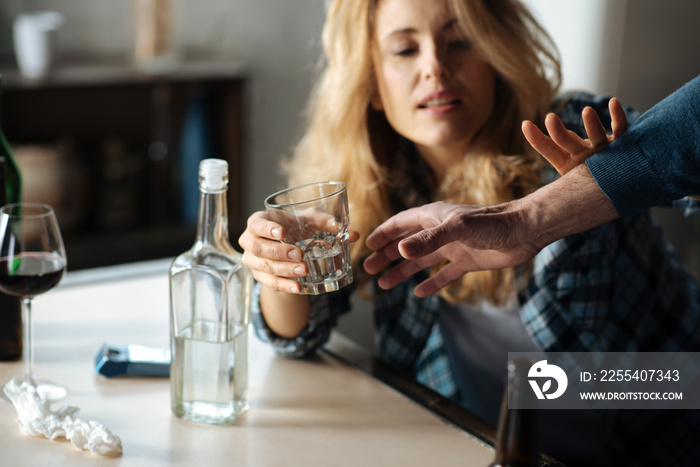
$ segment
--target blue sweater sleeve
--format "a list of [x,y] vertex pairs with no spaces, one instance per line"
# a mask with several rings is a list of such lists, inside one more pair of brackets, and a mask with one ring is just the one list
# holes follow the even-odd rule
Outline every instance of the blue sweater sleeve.
[[625,134],[602,151],[589,158],[586,163],[592,175],[602,190],[611,201],[618,214],[622,217],[690,195],[700,194],[700,75],[663,100],[639,118]]

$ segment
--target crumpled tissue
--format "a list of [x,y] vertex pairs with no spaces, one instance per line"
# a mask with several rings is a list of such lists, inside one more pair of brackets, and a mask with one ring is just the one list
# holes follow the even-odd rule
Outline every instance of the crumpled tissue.
[[63,436],[79,449],[88,450],[92,453],[113,456],[122,454],[121,440],[102,424],[94,421],[86,422],[74,416],[80,408],[66,405],[57,410],[51,409],[51,401],[43,399],[29,386],[24,382],[18,383],[14,377],[3,388],[5,395],[10,399],[18,416],[17,420],[21,432],[31,436],[44,436],[49,439],[54,440]]

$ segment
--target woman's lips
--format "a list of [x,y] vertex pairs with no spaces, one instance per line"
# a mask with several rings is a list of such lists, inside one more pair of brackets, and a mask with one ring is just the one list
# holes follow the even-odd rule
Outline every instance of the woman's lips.
[[445,91],[434,93],[432,93],[426,96],[419,102],[418,107],[420,110],[432,115],[439,115],[451,112],[455,110],[460,105],[461,101],[459,97],[452,93]]

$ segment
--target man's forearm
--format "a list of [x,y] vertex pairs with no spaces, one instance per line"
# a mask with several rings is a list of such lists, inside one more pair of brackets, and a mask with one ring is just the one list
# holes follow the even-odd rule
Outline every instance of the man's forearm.
[[543,187],[517,202],[525,213],[526,223],[525,234],[533,244],[541,248],[563,237],[584,231],[619,217],[610,201],[596,183],[585,164],[581,164],[559,179]]
[[603,150],[586,160],[586,164],[600,186],[612,201],[617,212],[624,217],[685,196],[700,194],[700,129],[700,77],[697,77],[656,105],[637,120],[626,133]]

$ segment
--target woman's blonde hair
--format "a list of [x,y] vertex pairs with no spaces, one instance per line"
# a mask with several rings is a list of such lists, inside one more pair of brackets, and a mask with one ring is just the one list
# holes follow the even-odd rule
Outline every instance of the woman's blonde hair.
[[[342,180],[347,184],[352,228],[360,232],[362,238],[352,246],[353,267],[360,273],[362,260],[370,253],[365,244],[366,236],[391,215],[390,195],[397,165],[391,162],[398,155],[401,138],[389,125],[383,114],[372,109],[370,101],[376,87],[371,55],[375,16],[380,0],[336,0],[330,5],[323,33],[324,63],[307,110],[307,127],[290,160],[284,165],[291,185],[326,179]],[[438,199],[454,203],[488,205],[524,196],[541,185],[541,158],[529,147],[520,130],[521,122],[526,119],[541,123],[559,86],[560,70],[556,47],[519,0],[448,0],[455,16],[478,52],[491,64],[497,75],[495,105],[489,120],[475,137],[468,156],[451,168],[436,191]],[[518,286],[516,271],[509,269],[469,273],[442,291],[442,295],[451,302],[485,300],[503,304]]]

